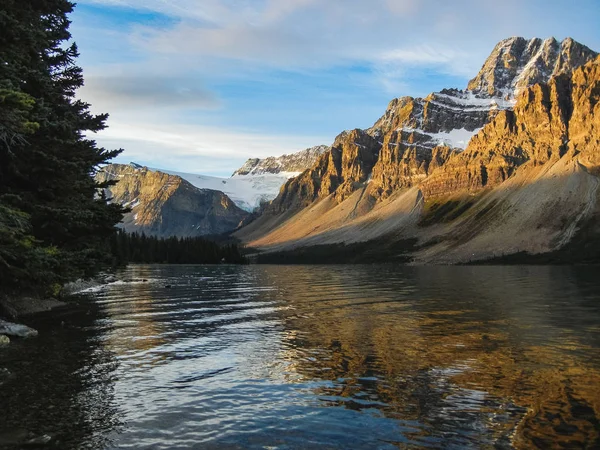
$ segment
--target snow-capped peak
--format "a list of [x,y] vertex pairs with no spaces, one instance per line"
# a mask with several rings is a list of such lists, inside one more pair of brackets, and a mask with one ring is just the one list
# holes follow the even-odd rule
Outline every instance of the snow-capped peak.
[[559,43],[555,38],[529,40],[519,37],[512,37],[498,43],[484,64],[478,75],[469,82],[466,90],[448,89],[433,93],[424,98],[405,97],[393,100],[389,105],[385,114],[368,131],[374,138],[395,129],[400,134],[397,139],[393,137],[389,144],[395,146],[401,143],[408,147],[416,147],[430,149],[441,144],[462,149],[466,148],[470,140],[498,111],[513,108],[519,91],[535,83],[546,82],[554,76],[571,71],[596,57],[597,53],[569,38]]
[[552,37],[543,40],[538,38],[528,40],[521,37],[512,37],[498,43],[484,64],[478,75],[469,82],[468,89],[474,93],[480,95],[497,97],[510,96],[514,97],[515,93],[530,85],[542,82],[547,82],[551,77],[564,73],[569,72],[595,57],[597,53],[570,38],[566,38],[561,43]]

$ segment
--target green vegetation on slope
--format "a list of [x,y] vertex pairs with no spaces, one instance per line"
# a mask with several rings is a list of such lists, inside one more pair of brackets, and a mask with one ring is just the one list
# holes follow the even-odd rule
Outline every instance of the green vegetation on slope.
[[441,223],[448,223],[458,218],[470,209],[474,204],[476,200],[469,198],[468,199],[441,201],[433,201],[425,202],[424,211],[419,223],[420,226],[428,226]]

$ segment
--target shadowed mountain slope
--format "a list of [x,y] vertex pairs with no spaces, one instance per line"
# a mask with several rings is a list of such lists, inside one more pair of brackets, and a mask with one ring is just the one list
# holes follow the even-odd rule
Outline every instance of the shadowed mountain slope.
[[107,189],[106,195],[111,200],[132,209],[124,218],[122,228],[129,232],[138,232],[161,237],[173,236],[188,237],[223,233],[235,230],[243,220],[248,217],[248,213],[237,207],[226,195],[219,191],[197,188],[180,177],[134,165],[111,164],[106,166],[97,176],[100,181],[109,180],[119,180],[116,184]]

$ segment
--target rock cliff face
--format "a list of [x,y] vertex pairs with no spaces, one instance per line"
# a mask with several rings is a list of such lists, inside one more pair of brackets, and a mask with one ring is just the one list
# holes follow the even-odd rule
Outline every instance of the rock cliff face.
[[[274,211],[298,207],[335,192],[335,199],[342,201],[368,178],[372,181],[368,194],[378,200],[387,198],[400,188],[415,186],[429,176],[433,170],[443,165],[453,154],[465,149],[473,136],[502,111],[511,111],[515,103],[515,95],[532,84],[549,80],[554,76],[571,71],[598,54],[569,38],[560,43],[552,38],[544,40],[536,39],[510,38],[499,43],[486,61],[478,75],[470,81],[466,90],[446,89],[423,98],[402,97],[391,101],[384,115],[370,128],[361,133],[357,131],[340,135],[329,152],[324,154],[309,172],[286,184],[273,204]],[[341,174],[341,160],[360,162],[355,169],[347,166]],[[365,133],[374,139],[364,148]],[[353,147],[366,149],[359,155],[355,154]],[[369,171],[358,176],[351,171],[362,172],[365,168]],[[361,162],[366,157],[366,166]]]
[[311,167],[321,155],[331,148],[324,145],[320,145],[295,153],[288,155],[283,155],[279,157],[269,157],[264,159],[254,158],[248,159],[243,166],[234,172],[232,176],[258,175],[269,174],[278,174],[283,172],[292,173],[299,173]]
[[377,159],[380,147],[379,143],[365,131],[358,129],[341,133],[336,139],[330,150],[320,156],[313,167],[305,171],[300,175],[291,179],[283,186],[279,195],[271,204],[269,211],[281,212],[291,209],[301,208],[316,200],[335,194],[335,198],[339,201],[343,200],[360,184],[366,182]]
[[576,68],[584,64],[596,55],[593,51],[570,38],[560,42],[553,38],[543,40],[536,38],[528,40],[519,37],[515,37],[500,42],[494,49],[478,75],[468,83],[468,90],[479,96],[513,97],[528,86],[539,83],[546,82],[552,77],[562,74],[569,74]]
[[262,218],[238,235],[252,245],[273,250],[323,244],[360,242],[377,239],[389,234],[417,240],[421,249],[416,254],[419,261],[456,262],[522,251],[547,252],[564,246],[597,210],[600,166],[600,116],[598,104],[600,97],[600,60],[595,52],[569,38],[564,41],[512,38],[498,44],[479,73],[464,90],[445,90],[422,99],[408,97],[392,100],[384,116],[369,129],[346,132],[339,136],[329,152],[322,155],[314,166],[286,184]]
[[466,151],[451,156],[443,166],[438,168],[420,186],[426,197],[445,195],[457,191],[475,192],[485,187],[496,187],[512,176],[519,167],[525,165],[540,166],[552,160],[557,160],[568,153],[586,161],[585,165],[592,170],[596,170],[600,156],[599,138],[595,106],[600,92],[599,58],[570,74],[564,74],[553,78],[548,82],[525,88],[519,95],[514,109],[501,112],[473,138]]
[[109,188],[106,193],[108,198],[130,208],[131,212],[125,215],[122,228],[130,232],[140,232],[161,237],[176,236],[183,237],[222,233],[234,230],[249,214],[239,208],[222,192],[206,189],[198,189],[180,177],[157,171],[153,171],[138,165],[128,165],[112,164],[105,167],[97,176],[99,181],[118,180],[117,184]]

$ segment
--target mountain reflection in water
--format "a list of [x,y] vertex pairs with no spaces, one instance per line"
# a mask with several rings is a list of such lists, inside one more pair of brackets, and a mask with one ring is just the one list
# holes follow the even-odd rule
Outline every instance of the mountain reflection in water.
[[[13,374],[0,380],[0,448],[9,448],[20,436],[52,435],[48,448],[422,448],[600,448],[600,281],[595,267],[403,267],[373,266],[132,266],[120,274],[121,282],[101,288],[79,312],[35,319],[41,333],[37,340],[18,342],[0,351],[0,366]],[[54,322],[65,320],[64,328]]]

